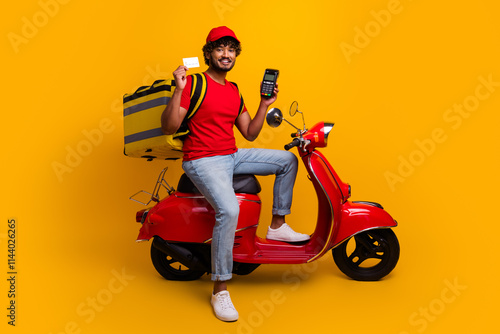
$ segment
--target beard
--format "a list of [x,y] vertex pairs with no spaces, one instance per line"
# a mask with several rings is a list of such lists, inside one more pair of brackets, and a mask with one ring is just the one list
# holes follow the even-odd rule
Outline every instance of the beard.
[[224,59],[229,59],[227,58],[222,58],[216,59],[215,57],[211,56],[210,57],[210,64],[213,69],[217,71],[224,72],[228,72],[234,67],[235,63],[235,59],[231,61],[230,59],[230,63],[226,65],[220,65],[222,64],[218,61],[222,61]]

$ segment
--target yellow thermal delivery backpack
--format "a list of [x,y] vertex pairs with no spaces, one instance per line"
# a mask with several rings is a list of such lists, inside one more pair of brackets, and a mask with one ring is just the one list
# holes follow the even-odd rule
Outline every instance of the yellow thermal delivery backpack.
[[189,132],[187,125],[187,120],[194,116],[194,115],[199,108],[206,94],[207,83],[205,75],[199,73],[192,74],[193,80],[191,91],[191,102],[186,116],[177,132],[172,135],[164,135],[161,129],[161,116],[175,89],[175,79],[159,80],[155,81],[152,86],[143,86],[139,88],[132,94],[125,94],[123,98],[124,112],[124,154],[130,157],[138,157],[150,160],[156,159],[173,160],[181,158],[182,154],[183,139]]

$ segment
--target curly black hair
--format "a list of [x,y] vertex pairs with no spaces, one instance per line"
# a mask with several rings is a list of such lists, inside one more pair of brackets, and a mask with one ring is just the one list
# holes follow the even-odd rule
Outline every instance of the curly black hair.
[[235,49],[236,54],[236,58],[241,52],[241,44],[235,39],[231,37],[227,36],[212,42],[208,42],[208,43],[204,45],[202,49],[205,63],[207,65],[209,65],[209,59],[206,58],[204,54],[208,52],[209,54],[216,48],[222,45],[225,46],[229,46]]

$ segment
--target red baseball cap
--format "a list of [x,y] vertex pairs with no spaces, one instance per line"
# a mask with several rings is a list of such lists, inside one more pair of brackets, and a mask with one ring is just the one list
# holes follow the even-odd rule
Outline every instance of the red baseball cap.
[[223,37],[231,37],[235,39],[240,43],[235,34],[232,30],[225,26],[218,26],[220,27],[213,28],[209,33],[206,40],[207,43],[215,41]]

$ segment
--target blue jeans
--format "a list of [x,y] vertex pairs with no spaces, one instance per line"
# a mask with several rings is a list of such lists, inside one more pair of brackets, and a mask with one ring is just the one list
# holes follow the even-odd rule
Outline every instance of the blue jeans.
[[276,175],[274,186],[272,215],[289,215],[292,202],[294,184],[298,167],[298,161],[294,154],[286,151],[265,149],[254,149],[240,149],[234,154],[202,158],[183,162],[182,166],[185,172],[215,210],[215,225],[213,231],[211,248],[212,270],[212,280],[225,281],[232,277],[234,237],[239,215],[239,205],[232,186],[232,179],[234,174]]

